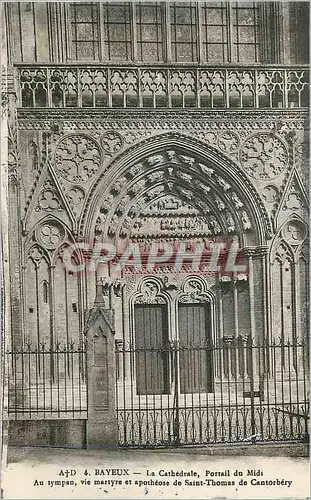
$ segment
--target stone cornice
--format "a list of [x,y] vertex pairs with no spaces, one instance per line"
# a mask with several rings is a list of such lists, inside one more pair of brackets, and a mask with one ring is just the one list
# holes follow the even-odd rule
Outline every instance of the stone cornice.
[[262,121],[269,120],[309,121],[309,111],[305,108],[292,110],[284,109],[267,110],[259,109],[241,109],[237,110],[227,109],[222,110],[208,109],[173,108],[151,109],[141,109],[129,108],[125,109],[97,108],[39,108],[17,108],[17,116],[19,121],[63,121],[68,122],[96,120],[159,120],[196,120],[201,121],[210,118],[214,121],[243,120],[258,120]]

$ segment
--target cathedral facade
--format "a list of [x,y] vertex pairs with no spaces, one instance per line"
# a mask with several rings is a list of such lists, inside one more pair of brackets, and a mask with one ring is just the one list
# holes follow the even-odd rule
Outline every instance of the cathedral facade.
[[4,248],[6,387],[8,399],[3,412],[9,422],[9,443],[81,445],[113,441],[126,445],[138,445],[240,441],[256,435],[259,439],[304,438],[307,412],[308,252],[308,2],[188,2],[186,3],[8,2],[4,4],[6,68],[3,110],[6,124],[7,163],[4,169],[5,223],[9,237]]

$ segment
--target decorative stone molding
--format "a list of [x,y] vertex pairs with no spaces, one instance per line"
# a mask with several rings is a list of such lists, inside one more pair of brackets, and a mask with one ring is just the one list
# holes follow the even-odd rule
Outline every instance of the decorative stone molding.
[[45,256],[44,250],[39,246],[37,245],[35,245],[31,247],[28,252],[28,257],[30,258],[37,268],[39,267],[42,260]]
[[231,131],[227,132],[223,132],[219,134],[218,139],[218,148],[225,152],[229,154],[236,153],[240,144],[240,140],[238,135],[234,132]]
[[277,187],[272,184],[270,184],[262,188],[262,195],[267,204],[274,204],[278,198],[279,194]]
[[169,297],[165,291],[165,285],[162,278],[157,278],[153,276],[147,276],[138,283],[137,290],[132,297],[132,302],[135,304],[165,304],[169,301]]
[[274,213],[275,220],[278,225],[288,218],[290,216],[295,214],[303,218],[307,219],[308,215],[309,201],[305,186],[304,185],[300,176],[295,167],[291,171],[288,178],[284,184],[283,188],[279,196],[279,203]]
[[113,130],[104,133],[101,138],[101,144],[105,152],[111,155],[119,152],[123,145],[123,139],[121,135]]
[[[237,192],[245,194],[245,185],[242,191],[235,184],[239,176],[232,176],[230,184],[223,175],[217,175],[211,167],[202,163],[192,154],[185,155],[179,148],[174,150],[166,148],[153,155],[145,155],[144,159],[140,158],[136,169],[130,166],[111,187],[111,191],[106,195],[106,199],[100,208],[100,212],[109,214],[107,220],[109,228],[108,234],[112,237],[117,237],[117,231],[121,231],[122,236],[143,237],[159,236],[164,227],[150,232],[152,227],[151,220],[146,221],[147,233],[143,235],[142,224],[137,220],[138,215],[143,213],[147,216],[150,199],[153,204],[156,197],[161,201],[163,197],[179,199],[182,204],[193,205],[191,211],[206,214],[210,213],[210,222],[206,220],[207,226],[202,233],[211,234],[211,230],[217,235],[224,231],[230,233],[254,230],[254,216],[248,213],[255,207],[240,196]],[[252,192],[260,203],[256,189],[251,187]],[[96,228],[102,227],[102,221],[97,219]],[[222,210],[231,205],[233,206],[222,215]],[[189,236],[185,231],[181,229],[182,233]],[[113,172],[113,164],[109,168]],[[154,187],[158,182],[162,183]],[[95,190],[95,184],[92,189]]]
[[95,141],[89,137],[78,134],[67,136],[61,140],[56,149],[55,156],[55,168],[63,178],[70,182],[82,182],[90,180],[95,176],[101,165],[101,153],[99,148]]
[[52,182],[49,178],[44,183],[43,188],[38,198],[38,202],[35,208],[36,211],[51,212],[56,211],[60,212],[63,211],[63,207],[59,199],[58,195]]
[[242,146],[240,153],[240,158],[242,166],[247,174],[256,179],[269,180],[273,179],[282,173],[286,168],[288,161],[288,152],[284,143],[280,138],[271,134],[257,134],[246,140]]
[[[21,101],[19,106],[28,108],[45,107],[52,108],[53,106],[82,108],[83,106],[104,108],[123,107],[143,108],[147,101],[148,107],[183,108],[191,107],[212,110],[218,107],[238,107],[244,110],[254,109],[276,108],[275,97],[286,108],[307,106],[308,70],[304,66],[297,68],[288,75],[288,69],[277,67],[234,68],[229,66],[186,68],[175,63],[173,67],[164,69],[137,66],[109,67],[103,64],[89,68],[71,65],[70,67],[61,66],[55,67],[42,66],[18,67]],[[36,92],[39,80],[41,92]]]
[[282,233],[284,238],[289,244],[293,246],[297,246],[301,244],[305,239],[307,235],[307,230],[305,225],[300,221],[296,219],[293,220],[291,220],[284,225],[282,229]]
[[204,278],[197,276],[190,276],[185,279],[177,296],[178,302],[185,303],[196,303],[213,302],[212,296],[207,287],[207,282]]
[[66,233],[64,229],[59,222],[52,219],[48,219],[50,220],[45,220],[37,227],[35,232],[37,241],[44,247],[48,249],[54,249],[58,247],[64,240]]
[[122,278],[100,278],[98,284],[100,284],[103,296],[108,296],[111,290],[114,292],[115,296],[120,297],[121,295],[122,290],[126,285],[126,281]]
[[135,298],[135,303],[142,304],[165,304],[166,301],[163,296],[160,295],[160,288],[158,284],[152,280],[144,281],[140,288],[140,293]]
[[73,212],[77,215],[80,211],[84,202],[85,198],[85,192],[83,188],[79,186],[74,186],[69,188],[66,194],[67,198],[68,199],[71,206],[72,206]]
[[[281,109],[268,111],[264,110],[256,111],[248,109],[242,110],[235,109],[213,110],[210,121],[206,119],[206,110],[184,109],[170,109],[168,114],[168,109],[147,110],[123,109],[112,109],[108,110],[83,108],[83,110],[66,108],[36,109],[26,109],[18,108],[17,115],[20,127],[27,129],[29,128],[49,130],[57,123],[61,123],[63,131],[71,132],[83,130],[126,130],[135,132],[142,128],[140,124],[145,123],[147,130],[154,130],[175,131],[183,129],[188,130],[197,130],[197,134],[203,131],[207,134],[219,131],[232,131],[240,133],[247,130],[249,134],[253,134],[255,130],[275,131],[276,125],[281,121],[286,122],[288,130],[303,130],[309,123],[307,110],[287,110]],[[215,138],[211,135],[203,136],[213,143]]]

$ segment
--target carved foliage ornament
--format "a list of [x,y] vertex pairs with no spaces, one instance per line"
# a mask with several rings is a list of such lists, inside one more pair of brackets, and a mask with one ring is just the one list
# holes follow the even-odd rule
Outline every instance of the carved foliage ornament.
[[100,167],[101,159],[100,151],[95,141],[85,136],[76,134],[66,137],[60,142],[56,150],[55,157],[55,167],[63,178],[71,182],[84,182],[93,178]]
[[273,179],[284,171],[288,162],[288,153],[282,141],[277,137],[270,134],[259,134],[248,139],[244,144],[240,152],[241,163],[247,174],[256,179],[268,180]]

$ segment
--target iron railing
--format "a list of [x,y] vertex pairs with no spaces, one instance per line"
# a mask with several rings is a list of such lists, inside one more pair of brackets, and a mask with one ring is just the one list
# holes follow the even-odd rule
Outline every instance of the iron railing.
[[[228,338],[216,343],[207,342],[203,345],[181,345],[175,341],[160,347],[139,348],[122,341],[116,341],[116,413],[120,446],[165,446],[282,440],[306,440],[308,436],[309,405],[308,400],[308,345],[300,340],[285,340],[259,343],[249,340]],[[7,351],[9,378],[9,418],[18,420],[39,419],[87,419],[87,370],[86,347],[85,342],[76,344],[34,345],[29,344]]]
[[9,373],[8,413],[10,419],[30,419],[77,418],[82,419],[87,418],[87,396],[86,347],[84,342],[75,343],[70,342],[65,344],[57,343],[52,345],[43,343],[36,345],[28,343],[21,347],[10,349],[7,353],[7,362]]
[[238,339],[225,339],[221,342],[182,346],[175,342],[159,348],[154,347],[138,348],[130,344],[118,342],[116,354],[117,373],[116,392],[119,445],[124,446],[165,446],[283,440],[303,440],[308,438],[308,355],[306,343],[299,341],[288,341],[284,340],[260,343]]
[[143,67],[127,66],[118,67],[106,65],[29,65],[17,65],[19,97],[19,106],[29,108],[81,108],[85,107],[96,108],[187,108],[228,109],[300,108],[308,106],[308,86],[309,76],[308,67],[300,66],[284,67],[274,66],[245,66],[235,67],[222,65],[218,66],[147,66]]

